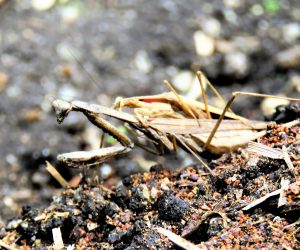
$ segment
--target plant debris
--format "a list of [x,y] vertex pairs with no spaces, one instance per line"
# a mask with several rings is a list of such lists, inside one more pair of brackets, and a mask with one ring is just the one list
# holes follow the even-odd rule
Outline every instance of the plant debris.
[[[95,181],[83,181],[75,188],[66,188],[61,195],[54,197],[50,206],[44,209],[33,209],[24,206],[21,216],[10,221],[1,235],[1,246],[41,248],[62,244],[66,247],[80,249],[84,248],[95,249],[173,249],[177,245],[187,249],[243,248],[298,249],[300,245],[299,219],[300,203],[300,192],[299,167],[300,147],[299,139],[300,129],[299,125],[288,127],[272,123],[268,128],[266,135],[258,139],[264,150],[270,149],[271,154],[275,152],[282,152],[282,148],[285,147],[295,171],[296,175],[292,174],[286,166],[283,157],[268,157],[264,154],[253,153],[241,148],[238,152],[224,154],[217,159],[210,161],[209,166],[215,171],[216,176],[209,175],[195,165],[172,171],[155,166],[150,168],[149,172],[139,173],[123,179],[122,183],[111,189],[106,188]],[[53,229],[60,228],[61,236],[54,242],[52,237]]]

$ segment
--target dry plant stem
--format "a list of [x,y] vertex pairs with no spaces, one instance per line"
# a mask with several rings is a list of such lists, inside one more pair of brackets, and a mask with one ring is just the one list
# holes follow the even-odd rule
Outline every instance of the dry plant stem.
[[166,229],[160,227],[156,227],[158,228],[155,228],[159,233],[165,236],[171,241],[182,248],[186,250],[202,250],[205,248],[201,248],[183,238]]
[[5,243],[1,240],[0,241],[0,246],[8,250],[17,250],[18,248],[13,247]]
[[285,194],[285,191],[288,187],[290,183],[290,181],[286,179],[282,178],[281,181],[281,186],[278,202],[278,208],[287,204],[287,198]]
[[281,189],[279,189],[274,191],[270,193],[269,193],[266,195],[250,203],[241,210],[246,211],[252,209],[252,208],[257,206],[259,205],[268,199],[273,196],[279,195],[281,191]]
[[69,186],[69,184],[60,174],[56,169],[50,162],[46,161],[46,169],[56,180],[63,188],[65,188]]
[[300,220],[297,221],[284,227],[284,230],[288,230],[293,227],[298,225],[299,223],[300,225]]
[[283,159],[288,167],[293,176],[297,176],[296,175],[293,164],[288,154],[287,150],[285,146],[282,147],[282,149],[272,148],[260,143],[250,142],[249,141],[247,151],[251,152],[256,153],[262,156],[274,159]]
[[299,185],[300,183],[300,181],[298,181],[288,185],[287,186],[285,182],[281,182],[284,184],[281,188],[269,193],[264,196],[257,199],[250,203],[241,210],[246,211],[252,209],[252,208],[257,206],[262,203],[268,199],[273,196],[280,195],[280,193],[290,187],[288,186],[295,185]]
[[248,144],[247,151],[249,152],[258,154],[258,155],[274,159],[283,159],[282,150],[281,150],[277,148],[272,148],[260,143],[253,142],[249,142]]
[[54,241],[53,249],[56,250],[60,250],[64,248],[64,245],[61,232],[60,228],[54,228],[52,229],[53,243]]
[[[263,94],[246,92],[235,92],[231,94],[233,95],[232,96],[227,103],[215,126],[212,131],[203,148],[206,149],[210,144],[217,130],[225,116],[226,113],[237,96],[241,95],[257,97],[266,98],[282,99],[291,101],[296,102],[300,102],[300,99],[284,97],[275,96],[271,95],[267,95]],[[246,119],[243,121],[247,122],[248,120]]]
[[289,169],[294,176],[296,176],[293,164],[288,154],[287,149],[284,145],[282,148],[283,159],[285,160],[285,161]]

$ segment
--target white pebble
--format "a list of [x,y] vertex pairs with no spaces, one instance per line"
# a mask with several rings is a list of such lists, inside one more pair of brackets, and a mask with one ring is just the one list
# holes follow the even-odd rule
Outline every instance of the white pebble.
[[10,164],[13,165],[17,163],[17,157],[16,156],[12,154],[8,154],[6,157],[6,161]]
[[51,8],[55,5],[56,1],[57,0],[32,0],[31,3],[33,8],[38,11],[45,11]]
[[237,8],[243,4],[243,0],[223,0],[224,4],[225,5],[230,8]]
[[113,171],[111,166],[110,165],[105,163],[104,165],[103,163],[100,169],[100,175],[103,179],[107,179],[108,177],[112,175]]
[[150,59],[146,51],[142,50],[141,50],[137,52],[135,58],[135,64],[138,70],[143,73],[147,74],[148,73],[152,70],[153,67]]
[[298,23],[291,23],[284,25],[282,28],[282,38],[285,42],[290,43],[292,43],[296,41],[300,36],[300,24]]
[[194,76],[194,75],[191,71],[185,70],[178,72],[178,74],[173,77],[172,82],[174,86],[177,89],[182,92],[186,92],[191,86]]
[[300,75],[296,75],[292,76],[289,80],[288,85],[289,90],[294,91],[296,90],[299,94],[300,92]]
[[261,105],[261,109],[264,115],[271,115],[275,110],[277,106],[284,105],[286,105],[290,102],[287,100],[281,99],[267,98],[266,98],[262,101]]
[[220,34],[221,30],[221,26],[220,22],[217,19],[211,18],[207,19],[206,19],[201,22],[201,25],[204,32],[214,37],[218,37]]
[[194,40],[196,51],[197,54],[201,56],[210,56],[214,53],[215,49],[215,41],[214,39],[203,32],[199,30],[194,33]]
[[[200,84],[198,78],[195,76],[194,76],[191,86],[188,91],[185,95],[187,98],[195,99],[194,100],[198,99],[201,95],[202,94]],[[207,85],[206,81],[204,81],[203,84],[204,90],[205,90]]]
[[56,48],[57,55],[62,59],[69,61],[75,61],[75,59],[80,59],[81,55],[80,55],[81,53],[75,48],[66,43],[62,42]]
[[70,85],[65,85],[61,86],[58,92],[58,96],[62,97],[62,98],[67,100],[71,100],[75,97],[78,96],[78,91]]
[[[200,97],[202,92],[201,91],[200,84],[198,79],[196,75],[190,71],[186,70],[182,70],[184,71],[180,71],[173,79],[172,82],[175,88],[179,90],[185,96],[192,99],[196,99]],[[207,83],[203,81],[204,89],[206,89]]]
[[234,25],[235,24],[236,26],[238,19],[238,17],[235,12],[231,9],[225,9],[223,13],[224,13],[224,16],[226,20],[230,23]]
[[240,52],[233,52],[235,53],[230,53],[226,55],[225,56],[225,69],[226,73],[233,74],[240,76],[245,76],[247,73],[249,69],[249,64],[248,57],[244,54]]
[[79,15],[79,10],[77,5],[73,5],[69,6],[66,7],[62,8],[61,9],[61,14],[62,18],[65,23],[72,23],[78,19]]

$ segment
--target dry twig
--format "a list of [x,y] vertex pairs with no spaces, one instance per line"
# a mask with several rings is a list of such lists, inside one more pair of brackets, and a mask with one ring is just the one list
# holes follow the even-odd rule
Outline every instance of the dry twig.
[[248,145],[247,151],[258,154],[265,157],[275,159],[283,159],[288,167],[291,173],[295,176],[295,172],[293,164],[288,154],[287,150],[285,146],[282,147],[282,149],[272,148],[260,143],[253,142],[249,142]]
[[202,250],[207,248],[201,248],[183,238],[166,229],[160,227],[156,227],[158,228],[155,228],[159,233],[164,235],[165,236],[175,244],[179,246],[184,249],[189,250]]
[[62,237],[60,228],[53,228],[52,231],[54,245],[53,243],[53,249],[56,250],[60,250],[64,248],[64,245]]
[[47,166],[46,167],[47,171],[56,179],[61,186],[65,188],[69,186],[69,184],[61,175],[56,169],[50,162],[46,161]]

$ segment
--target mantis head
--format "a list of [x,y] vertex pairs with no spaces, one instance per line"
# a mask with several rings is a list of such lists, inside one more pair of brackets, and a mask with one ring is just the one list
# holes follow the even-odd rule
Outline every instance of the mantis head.
[[58,123],[62,123],[64,119],[72,109],[72,104],[69,102],[63,100],[57,99],[52,102],[52,106],[56,114],[57,120]]

